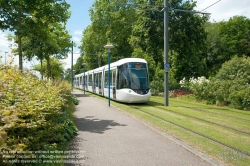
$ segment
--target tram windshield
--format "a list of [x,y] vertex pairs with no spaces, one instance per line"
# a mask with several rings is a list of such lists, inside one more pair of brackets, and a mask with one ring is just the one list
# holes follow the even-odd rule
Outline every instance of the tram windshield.
[[119,83],[117,84],[121,86],[118,88],[129,88],[135,90],[148,90],[149,88],[149,80],[147,68],[147,64],[146,63],[130,62],[132,63],[128,63],[121,66],[118,72],[119,72],[119,79],[118,77]]

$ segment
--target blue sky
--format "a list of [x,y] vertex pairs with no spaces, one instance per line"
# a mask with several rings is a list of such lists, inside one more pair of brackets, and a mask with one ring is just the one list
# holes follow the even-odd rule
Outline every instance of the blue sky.
[[[65,1],[71,5],[70,9],[71,13],[71,16],[67,23],[67,29],[70,33],[72,37],[72,39],[77,45],[77,46],[73,48],[74,52],[73,57],[74,64],[79,56],[79,53],[80,51],[78,47],[81,45],[82,32],[87,26],[91,24],[89,13],[89,10],[95,0],[67,0]],[[71,65],[71,55],[66,59],[63,61],[66,63],[65,68],[69,68]]]
[[74,41],[77,42],[78,46],[80,45],[80,40],[82,36],[82,32],[87,26],[91,24],[90,18],[89,15],[89,11],[88,11],[94,2],[94,0],[67,0],[65,1],[71,5],[70,9],[71,13],[72,11],[71,16],[67,23],[67,28],[72,36]]
[[[242,15],[250,18],[250,0],[242,0],[238,1],[234,0],[197,0],[197,6],[196,10],[202,10],[208,8],[204,11],[211,13],[210,22],[226,20],[227,21],[231,17],[238,15]],[[67,0],[65,1],[71,5],[70,10],[72,13],[70,18],[67,23],[67,29],[70,33],[73,41],[77,44],[77,47],[74,47],[74,55],[73,62],[74,64],[79,56],[79,51],[78,46],[81,44],[80,41],[82,37],[82,32],[87,26],[91,24],[89,14],[89,10],[95,0]],[[0,31],[0,54],[3,58],[1,60],[3,64],[5,60],[5,52],[10,53],[9,43],[6,39],[7,32]],[[65,64],[65,70],[71,66],[71,52],[66,60],[64,60]],[[30,62],[24,62],[24,67],[28,68],[32,65],[39,64],[34,60]],[[15,64],[18,64],[18,57],[15,57]],[[215,3],[216,4],[210,7],[208,7]],[[7,62],[9,59],[7,57]]]

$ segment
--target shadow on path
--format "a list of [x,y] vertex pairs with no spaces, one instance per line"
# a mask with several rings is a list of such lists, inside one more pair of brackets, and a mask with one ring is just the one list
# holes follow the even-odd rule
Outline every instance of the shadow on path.
[[112,120],[102,120],[95,118],[92,116],[88,116],[84,118],[75,118],[75,123],[79,131],[87,131],[87,132],[103,134],[106,130],[112,129],[112,127],[117,126],[127,126],[123,124],[120,124]]
[[78,94],[73,94],[77,97],[89,97],[89,95],[80,93]]

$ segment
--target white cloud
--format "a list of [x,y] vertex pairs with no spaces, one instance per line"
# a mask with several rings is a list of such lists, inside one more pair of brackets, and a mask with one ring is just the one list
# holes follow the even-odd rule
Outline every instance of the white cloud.
[[73,33],[76,35],[82,35],[82,30],[78,30]]
[[[228,21],[229,19],[230,18],[237,15],[240,16],[245,16],[249,18],[250,18],[250,1],[248,0],[243,0],[239,1],[233,0],[222,0],[217,3],[215,3],[219,0],[211,0],[207,1],[203,0],[196,0],[197,2],[197,10],[201,11],[202,10],[206,8],[205,12],[211,13],[210,17],[210,21],[214,22],[214,21],[218,22],[219,21]],[[208,6],[213,5],[210,7]]]
[[[64,67],[65,71],[66,69],[71,68],[72,58],[72,54],[70,53],[69,53],[67,58],[63,60],[61,60],[65,63]],[[80,53],[76,52],[74,54],[73,52],[73,65],[74,65],[79,57],[80,57]]]
[[79,37],[73,36],[73,41],[77,43],[79,43],[81,40],[81,38]]

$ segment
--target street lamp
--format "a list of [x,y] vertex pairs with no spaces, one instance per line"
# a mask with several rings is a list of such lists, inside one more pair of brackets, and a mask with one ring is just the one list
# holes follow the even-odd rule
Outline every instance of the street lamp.
[[5,52],[5,66],[6,64],[6,53],[7,53],[9,52]]
[[74,84],[75,84],[74,78],[75,70],[73,70],[73,78],[72,82],[73,80],[72,84],[72,88],[74,88]]
[[115,48],[114,47],[112,44],[108,44],[103,47],[107,49],[108,49],[108,106],[110,106],[110,54],[111,50],[110,52],[111,48]]

